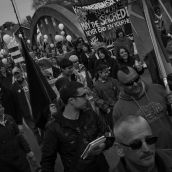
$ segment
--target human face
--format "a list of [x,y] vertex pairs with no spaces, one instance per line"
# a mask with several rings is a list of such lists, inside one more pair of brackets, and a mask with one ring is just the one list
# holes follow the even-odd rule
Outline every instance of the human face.
[[74,97],[73,104],[76,109],[83,110],[87,108],[87,102],[88,104],[87,96],[87,92],[85,88],[83,87],[79,88],[77,90],[77,95]]
[[99,56],[100,59],[104,59],[105,58],[105,54],[102,52],[100,51],[98,52]]
[[0,66],[0,72],[2,73],[6,73],[6,68],[2,66],[1,68]]
[[87,46],[83,45],[82,49],[83,49],[84,52],[87,52],[88,50]]
[[119,32],[118,35],[119,38],[123,38],[124,36],[123,32]]
[[110,72],[109,68],[107,68],[105,69],[100,72],[99,73],[99,77],[104,80],[106,80],[108,77],[110,73]]
[[130,72],[128,76],[125,80],[126,81],[123,81],[121,82],[125,93],[127,93],[127,94],[132,96],[136,96],[140,95],[141,91],[142,93],[143,87],[142,82],[138,74],[134,71],[133,71],[131,72]]
[[120,57],[125,61],[129,60],[128,59],[128,54],[126,50],[122,48],[121,48],[119,52]]
[[70,66],[66,67],[64,70],[63,68],[63,73],[68,76],[70,76],[73,72],[73,66]]
[[[123,148],[124,154],[125,157],[128,161],[141,166],[144,167],[150,167],[154,164],[155,158],[155,144],[156,140],[155,137],[153,138],[152,132],[150,128],[146,122],[141,121],[132,126],[127,130],[123,131],[121,138],[121,144]],[[137,142],[141,142],[141,147],[134,150],[130,147],[126,146],[123,145],[131,145]],[[152,138],[151,140],[150,142],[150,138]]]
[[16,80],[20,82],[21,81],[23,81],[23,77],[22,72],[18,71],[14,73],[14,78],[15,76]]
[[79,62],[80,61],[76,60],[71,63],[73,63],[73,67],[76,69],[80,68],[79,67]]
[[57,109],[55,105],[56,104],[51,103],[53,104],[50,104],[50,110],[51,114],[53,114],[57,113]]

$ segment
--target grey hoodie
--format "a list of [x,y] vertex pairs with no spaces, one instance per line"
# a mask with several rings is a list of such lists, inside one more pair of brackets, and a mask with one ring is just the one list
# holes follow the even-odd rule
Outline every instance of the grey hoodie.
[[120,94],[119,99],[115,105],[113,111],[113,117],[114,123],[119,119],[124,116],[127,115],[139,115],[144,117],[149,123],[152,129],[154,135],[155,135],[159,137],[157,145],[158,148],[172,148],[172,124],[168,116],[167,109],[166,93],[164,88],[160,85],[156,84],[152,84],[148,85],[145,82],[145,92],[140,98],[136,99],[128,95],[123,92]]

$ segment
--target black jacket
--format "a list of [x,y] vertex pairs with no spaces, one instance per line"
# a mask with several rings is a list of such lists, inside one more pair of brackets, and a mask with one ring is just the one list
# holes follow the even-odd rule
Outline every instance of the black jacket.
[[84,54],[86,53],[82,53],[81,56],[81,58],[80,63],[84,65],[89,72],[91,73],[93,79],[95,73],[94,72],[94,68],[96,60],[96,57],[92,55],[91,54],[89,58]]
[[[163,149],[165,150],[158,150],[155,155],[155,162],[157,169],[158,172],[172,172],[172,150],[167,150]],[[131,172],[130,168],[129,170],[126,164],[126,162],[124,158],[122,158],[117,166],[117,168],[112,172]],[[138,172],[140,172],[139,170]]]
[[29,118],[31,114],[30,113],[29,107],[24,91],[18,82],[14,82],[11,88],[12,96],[14,101],[15,115],[13,115],[17,117],[17,119],[15,119],[17,124],[22,124],[22,118],[24,117]]
[[26,153],[28,153],[30,152],[30,148],[28,144],[24,138],[22,134],[20,134],[17,126],[12,117],[5,115],[5,120],[7,120],[5,127],[0,124],[0,171],[3,172],[31,172],[30,169],[29,164],[26,158]]
[[2,86],[0,92],[0,102],[4,108],[5,115],[6,114],[11,115],[14,119],[18,119],[17,118],[15,115],[14,101],[12,95],[11,90],[6,88]]
[[[87,144],[95,139],[99,136],[101,136],[108,130],[104,124],[100,120],[96,114],[91,110],[87,110],[89,111],[82,112],[78,120],[71,120],[67,119],[60,114],[59,114],[57,119],[49,126],[46,132],[42,150],[42,158],[41,162],[42,168],[42,172],[54,172],[54,166],[57,154],[57,151],[60,155],[64,168],[64,172],[108,172],[108,167],[107,163],[103,154],[90,158],[83,160],[80,157],[85,148],[86,148]],[[113,141],[110,141],[106,143],[107,147],[112,145]]]

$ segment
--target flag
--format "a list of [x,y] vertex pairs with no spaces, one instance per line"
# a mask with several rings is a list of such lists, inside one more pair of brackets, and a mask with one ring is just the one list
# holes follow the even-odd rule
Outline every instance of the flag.
[[160,35],[160,31],[158,31],[156,26],[155,25],[155,16],[153,8],[150,0],[142,0],[143,4],[143,7],[146,20],[149,30],[150,34],[153,44],[156,56],[156,57],[158,64],[159,70],[162,78],[165,79],[167,78],[167,75],[172,73],[172,67],[168,57],[164,46]]
[[8,50],[11,55],[11,56],[13,59],[15,63],[19,63],[24,61],[24,58],[23,58],[20,50],[17,42],[13,39],[7,46]]
[[34,61],[30,55],[29,56],[28,50],[23,40],[21,40],[22,50],[23,56],[25,59],[27,75],[27,79],[29,87],[30,99],[30,101],[32,109],[32,113],[37,127],[41,128],[45,128],[44,127],[48,119],[49,111],[49,105],[55,98],[56,100],[56,95],[49,84],[44,76],[43,76],[39,67]]

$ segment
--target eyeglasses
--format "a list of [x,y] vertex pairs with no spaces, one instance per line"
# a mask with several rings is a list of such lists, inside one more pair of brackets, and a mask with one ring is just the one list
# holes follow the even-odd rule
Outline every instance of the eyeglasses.
[[79,62],[78,60],[74,61],[73,60],[73,64],[75,64]]
[[87,96],[87,94],[85,93],[81,95],[74,96],[74,98],[83,98]]
[[140,76],[139,76],[133,80],[129,81],[128,83],[124,83],[125,86],[133,86],[135,82],[136,83],[140,80]]
[[[140,139],[137,139],[135,140],[131,143],[129,145],[121,143],[120,144],[124,146],[129,147],[133,150],[137,150],[141,148],[143,143]],[[156,143],[158,139],[158,137],[154,136],[146,136],[145,139],[146,144],[148,145],[152,145]]]

